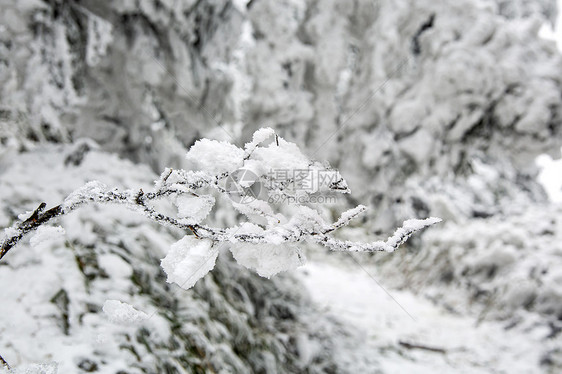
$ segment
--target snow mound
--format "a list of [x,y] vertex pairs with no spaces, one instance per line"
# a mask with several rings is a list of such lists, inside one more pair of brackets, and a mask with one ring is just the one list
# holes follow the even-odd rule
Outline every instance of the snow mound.
[[187,153],[186,158],[194,164],[198,169],[208,171],[206,172],[218,174],[234,170],[241,166],[244,155],[244,151],[234,145],[227,142],[205,139],[201,139],[196,142]]

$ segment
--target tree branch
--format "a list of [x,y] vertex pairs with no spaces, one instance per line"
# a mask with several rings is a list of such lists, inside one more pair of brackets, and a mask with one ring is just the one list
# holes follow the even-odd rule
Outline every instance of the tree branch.
[[423,345],[419,344],[411,343],[403,341],[402,341],[397,342],[402,346],[408,349],[419,349],[433,352],[445,354],[447,352],[446,350],[442,348]]
[[[361,205],[346,212],[333,224],[326,224],[317,213],[311,215],[312,209],[306,207],[284,224],[277,217],[270,205],[263,201],[242,205],[233,202],[233,206],[246,215],[257,214],[268,218],[268,224],[265,228],[259,226],[251,233],[238,234],[232,230],[209,227],[182,219],[171,217],[156,211],[149,203],[160,198],[190,194],[198,198],[197,191],[203,188],[211,188],[228,197],[229,193],[219,182],[233,176],[232,172],[224,172],[214,175],[203,171],[175,170],[166,168],[156,182],[154,190],[146,193],[142,190],[127,190],[111,189],[98,182],[90,182],[70,194],[63,203],[45,211],[46,203],[41,203],[26,220],[15,223],[12,227],[6,229],[1,245],[0,260],[27,234],[57,217],[69,213],[82,206],[93,203],[101,204],[105,203],[120,204],[140,212],[150,219],[160,224],[190,231],[199,239],[209,239],[216,242],[267,244],[285,242],[294,243],[306,240],[317,243],[335,251],[361,251],[365,252],[380,251],[392,252],[407,240],[412,234],[442,220],[435,218],[405,221],[403,227],[396,230],[392,236],[385,241],[366,243],[339,240],[327,234],[348,224],[368,208]],[[311,180],[323,181],[322,187],[332,192],[350,193],[346,183],[338,171],[318,163],[307,160],[308,168],[304,170],[310,174]],[[251,158],[260,143],[275,134],[272,129],[261,129],[255,133],[251,142],[246,144],[244,154],[240,161],[240,166]],[[268,188],[271,193],[288,194],[285,190],[294,181],[285,177],[270,177],[263,175],[259,177],[273,183]],[[277,154],[279,141],[277,138],[273,157],[281,157]],[[294,161],[299,168],[305,161],[304,156],[300,155],[303,160]],[[305,190],[299,192],[306,193],[319,192],[320,183],[312,192]],[[281,145],[288,147],[288,143],[284,141]],[[264,162],[258,157],[254,162]],[[327,173],[322,179],[319,173]],[[279,169],[286,172],[291,169]],[[265,162],[262,167],[269,165]],[[290,152],[295,150],[289,147]],[[295,166],[296,170],[303,171]]]
[[10,249],[16,245],[26,234],[38,228],[38,227],[63,214],[62,206],[59,205],[44,212],[43,211],[46,205],[43,201],[39,206],[32,214],[29,218],[14,227],[10,228],[5,238],[2,243],[2,246],[0,250],[0,259],[2,259]]
[[131,190],[121,191],[115,189],[108,191],[100,184],[89,184],[71,194],[63,203],[43,212],[46,203],[41,203],[28,219],[6,230],[6,236],[3,241],[0,253],[0,260],[27,234],[55,218],[68,213],[84,205],[91,203],[109,203],[125,205],[130,208],[141,212],[150,219],[160,224],[190,231],[199,238],[212,240],[218,242],[265,244],[270,242],[272,236],[280,237],[286,242],[301,242],[308,239],[335,251],[360,251],[364,252],[381,251],[391,252],[395,250],[417,231],[441,221],[437,218],[430,218],[423,220],[411,220],[404,222],[404,226],[396,230],[394,234],[385,241],[378,241],[370,243],[364,243],[338,240],[327,234],[338,229],[349,223],[354,218],[366,210],[363,205],[346,212],[333,224],[321,231],[305,230],[295,227],[289,227],[282,225],[272,227],[259,234],[227,234],[226,229],[209,227],[198,224],[187,224],[156,211],[146,203],[167,195],[187,193],[187,190],[165,190],[161,189],[151,193],[144,193],[142,189],[135,193]]
[[5,361],[1,355],[0,356],[0,363],[1,363],[3,367],[8,368],[6,369],[11,370],[11,368],[9,364]]

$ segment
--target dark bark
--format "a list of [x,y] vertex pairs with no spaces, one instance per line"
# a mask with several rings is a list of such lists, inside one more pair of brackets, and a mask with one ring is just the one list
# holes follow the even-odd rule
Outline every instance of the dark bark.
[[52,219],[61,215],[63,212],[61,205],[58,205],[46,211],[43,211],[46,205],[43,201],[39,206],[32,214],[30,217],[15,227],[19,230],[17,235],[9,237],[3,242],[0,251],[0,260],[4,257],[10,249],[16,245],[26,234],[36,229],[40,226],[46,223]]
[[420,344],[416,344],[403,341],[399,341],[399,345],[400,345],[408,349],[419,349],[433,352],[445,354],[446,350],[442,348],[430,346],[428,346]]
[[9,370],[11,369],[10,365],[5,361],[1,355],[0,356],[0,363],[1,363],[3,367],[7,368]]

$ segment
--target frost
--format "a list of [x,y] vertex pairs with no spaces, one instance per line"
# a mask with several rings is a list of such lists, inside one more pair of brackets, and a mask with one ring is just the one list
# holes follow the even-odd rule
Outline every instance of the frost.
[[442,221],[442,219],[437,217],[428,217],[430,218],[422,219],[412,219],[404,221],[403,226],[404,229],[408,231],[418,231],[422,229]]
[[138,324],[145,320],[149,319],[149,315],[143,312],[136,309],[132,306],[126,303],[122,302],[118,300],[106,300],[104,304],[102,309],[111,322],[119,324],[132,324],[130,325]]
[[189,150],[186,157],[190,161],[200,170],[204,170],[210,173],[217,174],[233,171],[243,164],[242,163],[244,156],[244,151],[236,146],[226,142],[206,139],[202,139],[195,142],[195,143]]
[[9,370],[7,369],[0,368],[0,374],[58,374],[58,369],[59,365],[55,362],[50,363],[29,364],[16,367]]
[[235,241],[234,236],[235,234],[240,235],[262,235],[265,229],[255,224],[249,222],[245,222],[237,226],[233,227],[226,230],[227,235],[231,238],[233,242]]
[[28,220],[26,219],[30,218],[34,211],[32,209],[31,211],[27,211],[18,215],[18,220],[23,221]]
[[187,224],[197,224],[204,220],[210,212],[216,202],[213,196],[191,196],[181,195],[176,198],[176,205],[178,209],[178,216]]
[[62,227],[58,226],[57,227],[45,226],[40,226],[37,230],[36,234],[30,239],[30,243],[33,248],[38,249],[42,249],[59,240],[64,239],[65,231]]
[[247,268],[255,270],[260,276],[268,278],[280,272],[293,270],[304,264],[305,258],[298,247],[286,244],[280,245],[267,244],[261,245],[256,245],[242,243],[232,245],[230,249],[236,261],[241,265]]
[[192,236],[186,236],[172,245],[170,250],[166,256],[161,262],[161,266],[168,276],[167,281],[170,283],[175,283],[185,289],[189,289],[201,278],[214,268],[218,253],[218,248],[214,247],[211,240],[204,239],[200,240]]
[[385,243],[388,247],[387,251],[393,252],[398,246],[406,241],[412,233],[423,229],[424,228],[443,221],[440,218],[432,217],[426,219],[421,220],[415,219],[408,220],[404,222],[402,227],[397,229],[393,235]]
[[360,205],[356,207],[348,210],[341,214],[340,218],[334,223],[335,228],[336,227],[341,227],[346,225],[354,218],[360,214],[366,211],[367,208],[363,205]]
[[275,135],[275,133],[273,129],[268,127],[267,128],[263,128],[259,129],[253,134],[252,141],[248,143],[245,144],[246,155],[249,156],[259,144],[263,142],[269,138]]
[[258,160],[262,161],[263,165],[269,170],[283,170],[308,169],[310,162],[308,158],[302,153],[296,144],[288,142],[281,138],[278,139],[279,145],[274,142],[265,147],[257,147],[252,154],[252,158]]
[[15,227],[8,227],[4,229],[4,235],[6,238],[13,237],[14,237],[20,234],[21,232],[21,230]]
[[[441,218],[431,217],[426,219],[420,220],[414,219],[405,221],[402,227],[395,230],[394,234],[385,241],[380,240],[374,242],[366,243],[351,241],[341,241],[328,236],[321,236],[317,235],[309,237],[311,240],[324,245],[333,250],[340,251],[350,251],[365,252],[380,251],[393,252],[402,244],[408,240],[414,233],[427,227],[442,221]],[[328,231],[341,227],[346,221],[340,218]],[[344,213],[345,218],[362,211],[359,208],[358,210]]]
[[88,200],[95,201],[108,190],[108,187],[102,183],[97,181],[91,181],[79,189],[70,194],[63,202],[62,207],[64,211],[69,211]]
[[330,229],[330,225],[327,224],[321,216],[318,211],[308,207],[304,206],[297,206],[292,216],[286,224],[282,226],[286,230],[298,232],[315,233],[323,232]]
[[257,176],[260,177],[270,172],[265,166],[262,162],[255,160],[246,160],[244,164],[244,169],[245,169],[253,173]]
[[284,219],[283,215],[276,213],[268,203],[262,200],[255,199],[244,204],[242,203],[232,203],[233,207],[238,211],[257,223],[267,223],[273,225],[280,222]]

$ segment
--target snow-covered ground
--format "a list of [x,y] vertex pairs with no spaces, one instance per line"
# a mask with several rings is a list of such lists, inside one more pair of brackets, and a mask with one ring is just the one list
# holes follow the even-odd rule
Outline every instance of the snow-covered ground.
[[[409,291],[389,290],[390,295],[383,289],[384,282],[373,267],[336,264],[328,262],[311,262],[299,270],[299,274],[316,302],[323,307],[326,313],[348,324],[351,337],[347,345],[341,344],[341,358],[348,361],[350,373],[369,373],[378,371],[386,373],[536,373],[541,372],[537,364],[541,358],[539,347],[544,347],[544,339],[550,333],[544,328],[529,322],[525,327],[511,328],[503,322],[485,321],[480,323],[473,317],[453,314],[435,305],[421,295],[415,295]],[[356,260],[361,261],[356,254]]]

